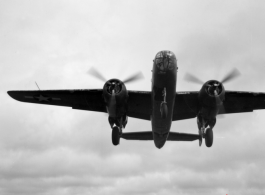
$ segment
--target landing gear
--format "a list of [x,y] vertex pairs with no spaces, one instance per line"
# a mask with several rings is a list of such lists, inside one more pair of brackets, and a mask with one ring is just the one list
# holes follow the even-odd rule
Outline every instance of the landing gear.
[[202,142],[204,135],[204,128],[201,128],[199,131],[199,146],[203,145],[202,144]]
[[211,147],[213,143],[213,132],[211,128],[209,128],[206,130],[205,137],[205,144],[207,147]]
[[206,122],[205,121],[201,115],[198,115],[197,120],[198,127],[199,131],[199,146],[203,145],[202,144],[202,143],[205,133]]
[[118,144],[119,146],[121,131],[120,133],[120,128],[116,126],[114,126],[112,130],[112,141],[113,145],[117,146]]
[[118,144],[119,146],[120,140],[121,135],[122,137],[122,133],[123,127],[124,129],[128,121],[128,117],[125,115],[121,116],[123,117],[116,117],[118,118],[113,117],[109,117],[109,123],[112,129],[112,141],[113,145],[117,146]]
[[199,146],[201,146],[203,138],[205,138],[205,144],[207,147],[211,147],[213,143],[213,128],[216,123],[216,118],[209,120],[204,119],[201,115],[198,115],[197,120],[197,122],[199,130]]
[[167,117],[168,109],[166,99],[166,88],[164,88],[162,92],[163,100],[160,106],[161,118],[164,119]]

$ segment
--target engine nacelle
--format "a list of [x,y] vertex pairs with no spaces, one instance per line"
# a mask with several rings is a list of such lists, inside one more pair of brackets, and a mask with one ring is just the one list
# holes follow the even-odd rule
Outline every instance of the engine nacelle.
[[126,114],[127,110],[128,92],[123,82],[117,79],[109,79],[105,84],[103,88],[103,96],[106,106],[107,111],[109,115],[109,122],[112,127],[114,123],[118,126],[125,125],[122,123],[127,123],[127,119]]
[[223,84],[218,81],[214,80],[209,80],[211,81],[207,81],[202,87],[199,93],[200,110],[200,114],[205,118],[211,119],[216,117],[222,105],[225,98],[225,90]]

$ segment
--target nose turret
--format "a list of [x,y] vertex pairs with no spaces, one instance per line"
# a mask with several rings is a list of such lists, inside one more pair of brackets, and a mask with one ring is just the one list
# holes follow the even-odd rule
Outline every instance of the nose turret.
[[168,71],[171,71],[176,70],[177,66],[177,62],[175,54],[173,52],[165,50],[166,51],[161,51],[156,54],[154,61],[154,65],[157,70],[162,73],[164,73]]

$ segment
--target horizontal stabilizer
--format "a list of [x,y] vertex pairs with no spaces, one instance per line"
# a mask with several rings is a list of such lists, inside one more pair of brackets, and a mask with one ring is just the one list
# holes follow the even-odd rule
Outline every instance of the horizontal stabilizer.
[[[122,133],[121,138],[128,140],[153,140],[153,135],[152,131],[148,131],[144,132],[136,132]],[[169,134],[167,140],[170,141],[193,141],[199,139],[199,135],[197,134],[180,133],[174,132],[169,132]]]
[[199,139],[199,135],[197,134],[180,133],[175,132],[169,132],[169,135],[167,141],[193,141]]
[[147,131],[145,132],[134,132],[122,133],[121,138],[123,138],[127,140],[153,140],[153,136],[152,131]]

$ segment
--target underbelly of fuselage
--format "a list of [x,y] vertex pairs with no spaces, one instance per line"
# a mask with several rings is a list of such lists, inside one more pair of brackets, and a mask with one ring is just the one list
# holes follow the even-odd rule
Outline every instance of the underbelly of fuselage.
[[[170,71],[169,73],[162,75],[157,74],[159,73],[153,75],[152,92],[152,114],[151,119],[153,135],[154,140],[156,147],[161,148],[165,143],[167,139],[170,129],[172,121],[173,111],[175,99],[176,83],[176,74],[172,74]],[[166,98],[165,98],[167,106],[168,109],[166,118],[162,118],[161,113],[161,104],[164,100],[164,95],[163,91],[165,90],[166,92]]]

